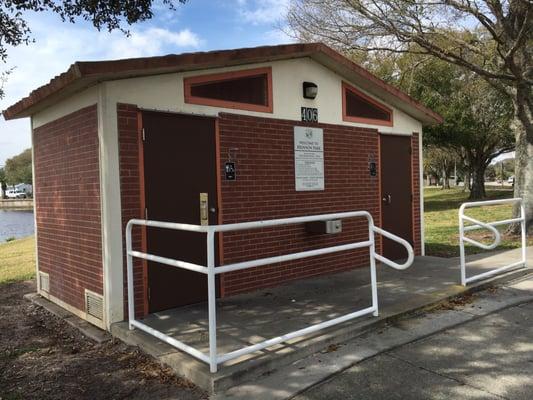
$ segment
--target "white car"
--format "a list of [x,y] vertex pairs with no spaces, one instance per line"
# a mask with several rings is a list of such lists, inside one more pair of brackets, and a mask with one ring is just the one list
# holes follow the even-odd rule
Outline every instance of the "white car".
[[6,192],[6,196],[7,198],[16,199],[23,199],[27,197],[27,195],[25,191],[21,189],[8,189]]
[[514,184],[515,177],[514,176],[510,176],[507,180],[507,183],[510,184]]

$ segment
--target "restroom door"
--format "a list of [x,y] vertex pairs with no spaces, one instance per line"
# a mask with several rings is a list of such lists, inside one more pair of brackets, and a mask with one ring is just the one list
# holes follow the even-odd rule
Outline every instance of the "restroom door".
[[[380,170],[381,186],[382,218],[382,228],[404,239],[413,244],[412,195],[411,136],[388,135],[380,134],[380,159],[381,166]],[[392,260],[397,260],[407,258],[407,252],[403,246],[386,238],[383,238],[383,255]]]
[[[217,224],[216,206],[217,202],[216,177],[215,119],[189,115],[143,111],[142,118],[144,133],[143,147],[144,163],[144,181],[145,201],[148,219],[200,225],[200,193],[208,193],[209,224]],[[149,313],[207,300],[207,275],[149,261],[147,267]],[[146,253],[185,261],[206,266],[207,259],[206,234],[155,228],[146,228]]]

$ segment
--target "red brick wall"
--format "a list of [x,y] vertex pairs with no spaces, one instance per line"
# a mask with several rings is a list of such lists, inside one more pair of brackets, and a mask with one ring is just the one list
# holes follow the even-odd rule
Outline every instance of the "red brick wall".
[[420,168],[419,145],[419,133],[413,133],[411,146],[412,150],[412,171],[413,199],[412,203],[413,207],[413,234],[415,255],[421,255],[421,237],[420,192]]
[[[355,210],[369,210],[374,217],[376,225],[380,225],[379,179],[368,174],[369,159],[379,160],[378,135],[377,130],[334,125],[318,124],[324,131],[326,191],[296,192],[294,178],[293,127],[299,122],[245,116],[225,113],[220,115],[219,125],[221,169],[231,148],[239,148],[232,152],[237,168],[237,181],[221,181],[222,211],[222,222],[226,223]],[[225,264],[234,262],[345,243],[355,240],[366,240],[368,234],[365,220],[345,220],[342,235],[315,235],[306,233],[302,225],[245,232],[225,233],[223,237],[223,259]],[[369,265],[367,249],[305,259],[295,262],[267,266],[223,275],[221,282],[222,295],[229,295],[275,285],[292,280]],[[117,109],[120,161],[120,172],[123,232],[128,219],[142,216],[138,131],[136,106],[119,104]],[[145,278],[141,261],[136,261],[135,268],[136,314],[142,316]],[[415,199],[419,195],[418,158],[418,137],[413,137],[413,183]],[[420,230],[418,202],[414,202],[415,234],[417,253],[420,252]],[[134,248],[141,248],[141,236],[138,230],[134,235]]]
[[[239,148],[236,154],[237,181],[221,181],[223,223],[228,223],[357,210],[369,210],[374,217],[376,224],[380,225],[379,206],[379,181],[377,177],[370,177],[368,169],[369,158],[378,159],[378,135],[376,130],[335,125],[317,124],[324,129],[325,191],[296,192],[294,177],[293,127],[301,124],[294,121],[268,119],[230,114],[221,114],[219,122],[221,164],[226,160],[229,148]],[[302,225],[245,232],[225,233],[223,237],[224,264],[362,240],[369,238],[366,220],[344,220],[342,234],[334,235],[307,234]],[[222,293],[227,295],[275,285],[295,279],[346,270],[368,264],[368,250],[364,249],[305,259],[294,262],[267,266],[225,274],[222,281]]]
[[[128,221],[134,218],[142,218],[141,207],[141,193],[139,159],[139,144],[137,114],[137,107],[133,105],[122,104],[118,104],[117,109],[118,125],[119,157],[122,215],[122,231],[124,258],[124,294],[125,314],[127,317],[127,294],[126,263],[125,252],[126,248],[125,239],[125,228]],[[144,315],[144,285],[145,279],[142,260],[134,258],[134,267],[135,303],[136,315]],[[137,227],[133,232],[133,247],[138,250],[141,250],[141,229]]]
[[39,269],[50,274],[50,294],[78,309],[85,310],[84,289],[88,289],[99,294],[103,294],[103,281],[99,165],[99,146],[97,126],[97,109],[95,105],[82,109],[44,125],[34,129],[35,189]]

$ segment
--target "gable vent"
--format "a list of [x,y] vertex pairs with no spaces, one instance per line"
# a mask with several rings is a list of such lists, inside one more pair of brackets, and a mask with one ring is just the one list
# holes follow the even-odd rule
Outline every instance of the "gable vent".
[[39,286],[40,290],[44,292],[49,293],[50,288],[49,281],[49,274],[43,272],[39,272]]
[[85,301],[86,311],[87,315],[97,319],[101,321],[103,320],[103,297],[93,292],[86,290],[85,293]]

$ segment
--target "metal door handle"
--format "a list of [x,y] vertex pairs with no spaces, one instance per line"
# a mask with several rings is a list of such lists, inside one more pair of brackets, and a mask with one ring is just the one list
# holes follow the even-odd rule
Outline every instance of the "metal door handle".
[[211,213],[216,213],[216,208],[214,207],[210,207],[209,210]]

